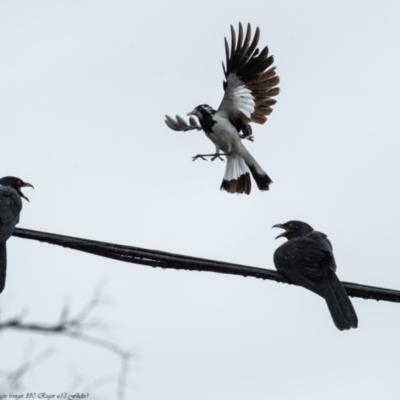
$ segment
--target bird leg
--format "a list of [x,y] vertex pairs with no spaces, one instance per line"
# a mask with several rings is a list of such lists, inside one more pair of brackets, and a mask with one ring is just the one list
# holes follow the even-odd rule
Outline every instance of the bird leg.
[[232,153],[216,153],[214,154],[202,154],[204,155],[199,154],[193,157],[192,156],[192,161],[194,161],[198,159],[199,158],[204,159],[202,160],[209,161],[204,157],[212,157],[211,161],[213,161],[217,158],[221,159],[219,160],[225,161],[220,157],[223,156],[228,156]]

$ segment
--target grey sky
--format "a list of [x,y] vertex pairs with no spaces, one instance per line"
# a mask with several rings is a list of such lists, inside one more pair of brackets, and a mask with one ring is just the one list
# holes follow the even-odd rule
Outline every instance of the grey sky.
[[[273,269],[272,254],[282,241],[275,241],[271,225],[299,218],[328,235],[333,244],[340,280],[400,289],[400,267],[398,259],[400,215],[399,211],[400,7],[398,2],[234,1],[206,2],[84,1],[0,1],[0,129],[3,139],[0,176],[16,175],[36,186],[21,214],[21,227],[168,251]],[[400,385],[398,379],[400,304],[353,299],[359,319],[359,329],[341,333],[334,327],[325,303],[311,292],[287,285],[208,273],[161,270],[121,263],[12,237],[8,243],[9,269],[6,291],[1,296],[1,308],[9,316],[29,307],[30,320],[55,321],[67,295],[76,311],[89,298],[98,282],[106,282],[105,292],[114,301],[100,310],[97,317],[110,323],[112,339],[137,353],[129,380],[128,397],[142,400],[165,399],[367,399],[397,399]],[[185,114],[204,102],[216,108],[222,99],[223,39],[240,20],[261,28],[260,45],[268,45],[281,79],[281,95],[266,125],[253,127],[255,142],[245,144],[273,180],[270,192],[260,192],[254,187],[250,196],[235,196],[219,191],[225,165],[221,162],[190,161],[195,154],[214,151],[213,144],[200,132],[177,133],[164,126],[164,115]],[[62,392],[73,380],[69,371],[74,365],[89,381],[119,368],[113,357],[66,340],[57,347],[57,354],[26,380],[30,391]],[[0,353],[10,368],[20,363],[27,337],[10,332],[1,336]],[[104,384],[92,397],[114,398],[114,386]],[[53,345],[53,339],[34,339],[38,349]]]

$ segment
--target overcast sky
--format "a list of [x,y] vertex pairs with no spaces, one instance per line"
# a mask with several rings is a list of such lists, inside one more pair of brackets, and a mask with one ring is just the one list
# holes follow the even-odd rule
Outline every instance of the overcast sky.
[[[400,290],[399,236],[400,62],[400,4],[394,1],[221,1],[217,2],[157,1],[4,1],[0,1],[0,130],[2,137],[0,176],[15,175],[34,185],[36,190],[25,189],[31,203],[24,202],[20,227],[160,250],[273,269],[272,255],[283,240],[276,240],[272,225],[299,218],[328,235],[334,247],[339,279]],[[108,323],[108,337],[135,354],[127,388],[127,398],[140,400],[355,399],[398,398],[399,388],[400,304],[352,299],[359,318],[359,329],[341,333],[335,328],[324,300],[302,288],[249,278],[195,272],[163,270],[123,263],[36,242],[11,237],[8,243],[8,283],[1,297],[1,315],[5,318],[29,309],[28,320],[47,323],[57,321],[66,297],[77,312],[100,282],[110,302],[97,311],[97,318]],[[253,125],[255,143],[244,143],[274,182],[269,192],[259,192],[254,184],[251,196],[230,195],[219,190],[225,167],[223,162],[190,161],[193,155],[215,151],[213,145],[202,132],[173,132],[164,124],[164,115],[184,115],[203,102],[217,108],[223,96],[222,81],[223,39],[239,21],[261,27],[260,46],[268,45],[281,79],[279,99],[265,125]],[[84,376],[86,385],[107,374],[116,375],[120,364],[114,356],[72,341],[7,332],[0,336],[0,370],[20,365],[26,348],[33,344],[36,352],[54,346],[56,353],[27,377],[25,391],[56,393],[80,390],[84,385],[73,385],[75,375]],[[115,386],[111,381],[91,391],[91,398],[115,398]]]

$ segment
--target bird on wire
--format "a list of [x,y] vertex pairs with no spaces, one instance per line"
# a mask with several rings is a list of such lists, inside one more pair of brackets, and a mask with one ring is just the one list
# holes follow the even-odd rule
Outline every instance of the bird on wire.
[[334,323],[339,330],[346,330],[358,327],[358,319],[355,310],[345,289],[336,274],[336,264],[331,243],[325,234],[314,230],[311,226],[304,222],[298,221],[290,221],[283,224],[277,224],[272,227],[281,228],[286,230],[275,238],[285,237],[289,240],[277,248],[274,254],[274,262],[277,270],[288,279],[290,283],[302,286],[324,298],[331,314]]
[[18,225],[20,213],[22,209],[22,202],[21,197],[29,201],[29,199],[22,193],[21,188],[24,187],[29,187],[34,188],[31,184],[23,182],[21,179],[9,176],[0,179],[0,293],[4,290],[6,278],[7,259],[6,248],[6,242],[12,234],[17,223]]
[[[167,115],[165,121],[168,127],[176,131],[203,130],[208,138],[213,142],[216,148],[215,154],[200,154],[193,157],[193,161],[199,158],[211,157],[212,161],[218,158],[222,160],[221,155],[226,156],[227,162],[224,177],[220,188],[230,193],[243,193],[250,194],[251,188],[251,173],[259,189],[263,191],[268,190],[272,180],[261,167],[242,143],[242,139],[253,141],[252,130],[250,122],[264,124],[272,110],[271,106],[277,102],[274,98],[279,92],[278,84],[279,79],[273,66],[274,60],[268,53],[268,46],[260,52],[257,46],[260,38],[260,31],[258,26],[252,39],[251,27],[248,23],[246,35],[240,22],[238,38],[234,29],[231,25],[231,47],[225,37],[226,63],[226,68],[223,62],[223,69],[226,81],[223,81],[224,96],[218,110],[216,110],[205,104],[197,106],[192,112],[188,113],[189,123],[179,116],[174,119]],[[193,116],[198,118],[200,124],[199,126]]]

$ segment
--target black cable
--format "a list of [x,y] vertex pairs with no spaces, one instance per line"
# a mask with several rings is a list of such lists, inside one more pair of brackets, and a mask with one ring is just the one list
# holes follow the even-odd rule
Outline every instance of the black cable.
[[[227,274],[247,276],[263,279],[273,280],[282,283],[288,283],[286,279],[277,271],[241,265],[222,262],[158,251],[91,240],[49,233],[30,230],[17,227],[14,231],[13,236],[57,245],[121,261],[167,269],[206,271]],[[363,285],[354,283],[342,282],[349,296],[362,298],[388,301],[395,302],[400,302],[400,291]]]

